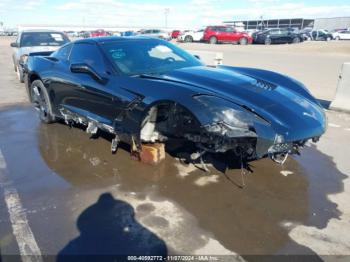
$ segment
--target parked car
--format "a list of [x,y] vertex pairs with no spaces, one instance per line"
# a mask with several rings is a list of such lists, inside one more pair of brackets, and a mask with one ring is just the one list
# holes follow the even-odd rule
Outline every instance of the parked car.
[[178,36],[177,40],[181,42],[195,42],[202,41],[203,39],[204,29],[202,29],[195,31],[191,30],[187,30],[182,33]]
[[302,41],[303,41],[303,37],[298,33],[294,32],[294,30],[286,28],[276,28],[272,29],[269,29],[252,34],[254,39],[253,42],[259,44],[265,44],[267,45],[272,44],[293,43],[298,43]]
[[171,34],[171,38],[173,39],[177,39],[177,38],[181,33],[181,31],[179,30],[173,30]]
[[193,144],[196,153],[191,155],[193,160],[198,159],[206,152],[227,154],[245,161],[267,157],[279,163],[289,154],[297,153],[310,138],[315,142],[325,132],[326,120],[323,110],[318,102],[301,83],[289,77],[274,72],[253,68],[222,66],[215,68],[206,66],[198,59],[175,45],[161,39],[141,37],[108,37],[83,39],[67,44],[47,57],[31,54],[26,65],[26,87],[32,103],[39,113],[42,123],[51,123],[61,119],[69,124],[78,123],[86,126],[88,133],[95,134],[99,129],[114,136],[111,147],[112,151],[116,150],[120,141],[129,143],[134,153],[141,153],[143,143],[159,143],[173,139]]
[[91,37],[91,33],[87,31],[81,31],[78,33],[78,37],[85,38]]
[[166,40],[171,40],[171,35],[167,32],[163,30],[157,29],[145,29],[147,30],[142,30],[140,33],[141,35],[151,37],[158,38]]
[[236,31],[233,27],[227,26],[208,26],[204,31],[203,40],[210,43],[211,44],[215,44],[225,42],[234,43],[238,43],[242,45],[251,44],[252,42],[252,37],[248,35],[248,34],[244,32],[240,32]]
[[108,36],[108,34],[105,30],[101,29],[94,31],[91,32],[91,37],[103,37]]
[[15,42],[11,43],[11,47],[13,47],[13,52],[12,56],[14,69],[17,74],[19,82],[24,82],[23,69],[23,65],[26,61],[30,53],[35,52],[52,51],[56,50],[61,46],[65,44],[70,41],[66,35],[62,32],[57,31],[39,30],[26,30],[19,33]]
[[137,34],[133,31],[124,31],[126,32],[122,32],[121,31],[120,36],[124,36],[131,37],[129,36],[134,36]]
[[350,40],[350,31],[348,30],[344,30],[342,31],[334,32],[332,35],[333,39],[338,40]]
[[328,31],[324,30],[314,30],[309,34],[311,35],[311,39],[315,41],[329,41],[333,39],[332,33],[331,35]]
[[302,36],[303,40],[304,41],[308,41],[312,39],[311,34],[311,33],[313,29],[311,28],[305,28],[301,30],[300,29],[299,34]]

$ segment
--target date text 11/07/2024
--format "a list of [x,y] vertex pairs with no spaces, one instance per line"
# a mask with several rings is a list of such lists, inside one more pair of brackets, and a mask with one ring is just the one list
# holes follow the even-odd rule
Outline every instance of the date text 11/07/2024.
[[220,260],[218,256],[205,255],[191,256],[193,255],[188,256],[184,255],[170,255],[166,256],[129,256],[127,257],[128,261],[220,261]]

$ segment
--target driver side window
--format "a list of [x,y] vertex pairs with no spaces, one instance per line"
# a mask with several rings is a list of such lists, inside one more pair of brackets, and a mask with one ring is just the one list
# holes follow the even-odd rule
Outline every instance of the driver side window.
[[82,43],[78,43],[73,46],[70,56],[70,62],[71,64],[82,63],[86,64],[92,67],[96,72],[101,73],[105,73],[106,71],[106,67],[104,59],[100,51],[96,45],[94,44]]

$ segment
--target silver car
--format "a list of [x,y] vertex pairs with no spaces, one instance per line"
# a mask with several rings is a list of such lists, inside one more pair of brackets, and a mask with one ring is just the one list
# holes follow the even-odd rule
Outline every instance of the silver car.
[[19,33],[15,42],[11,43],[11,47],[13,47],[13,52],[12,56],[14,68],[20,82],[24,82],[23,65],[25,64],[29,54],[35,52],[55,51],[61,46],[70,41],[67,36],[63,33],[58,31],[46,30],[27,30],[19,32]]
[[140,34],[144,36],[158,38],[166,40],[171,40],[171,36],[170,33],[159,29],[145,29],[147,30],[143,30]]

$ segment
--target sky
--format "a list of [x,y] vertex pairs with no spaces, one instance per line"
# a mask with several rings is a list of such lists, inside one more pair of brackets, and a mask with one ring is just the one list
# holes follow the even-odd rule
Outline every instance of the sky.
[[164,27],[167,19],[167,27],[172,28],[197,28],[211,24],[217,24],[229,20],[258,19],[262,15],[264,19],[285,18],[312,18],[329,17],[350,16],[350,0],[234,0],[174,0],[170,1],[154,0],[145,1],[137,0],[77,0],[73,1],[61,0],[0,0],[0,21],[7,27],[14,27],[18,25],[68,25],[105,26],[160,27]]

